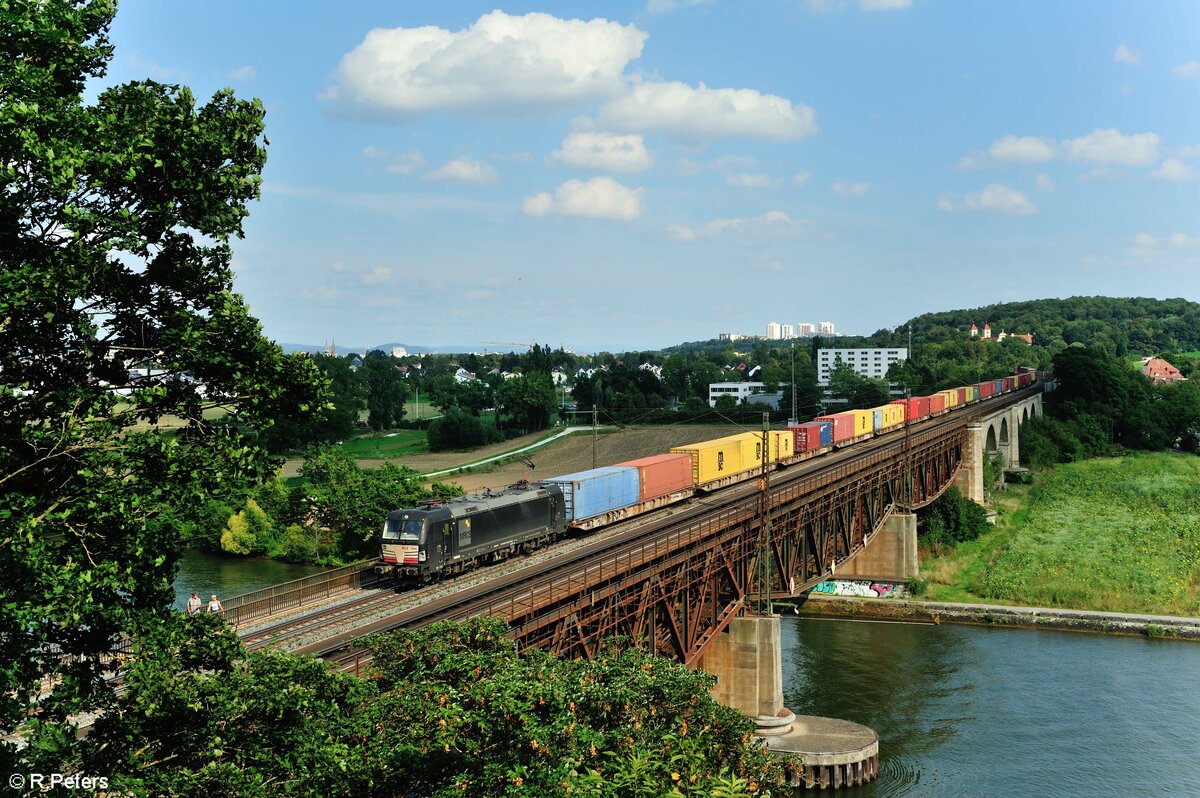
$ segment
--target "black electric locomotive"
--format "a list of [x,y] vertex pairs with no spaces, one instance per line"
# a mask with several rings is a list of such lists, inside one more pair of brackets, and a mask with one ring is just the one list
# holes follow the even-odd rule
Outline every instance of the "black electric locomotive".
[[497,492],[490,491],[389,513],[382,532],[382,571],[390,571],[415,580],[428,581],[443,575],[457,574],[487,562],[493,562],[546,545],[562,536],[567,530],[562,491],[556,486],[541,486],[522,483]]

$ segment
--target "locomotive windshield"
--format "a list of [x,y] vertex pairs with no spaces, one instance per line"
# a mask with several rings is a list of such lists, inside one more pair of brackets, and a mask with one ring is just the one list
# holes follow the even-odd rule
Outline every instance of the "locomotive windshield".
[[422,519],[401,520],[397,519],[389,519],[386,525],[383,536],[385,540],[397,540],[409,542],[419,542],[424,523]]

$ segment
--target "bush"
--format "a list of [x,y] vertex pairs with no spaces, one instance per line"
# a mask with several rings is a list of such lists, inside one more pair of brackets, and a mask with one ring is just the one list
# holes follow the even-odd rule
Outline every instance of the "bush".
[[305,563],[315,562],[318,556],[318,537],[315,530],[306,528],[299,524],[291,524],[285,530],[281,541],[274,555],[278,559],[290,562]]
[[988,528],[987,513],[982,507],[967,499],[955,488],[950,488],[929,506],[918,512],[918,537],[925,544],[932,547],[950,547],[962,542],[976,539]]
[[456,407],[450,407],[443,416],[431,422],[428,429],[428,443],[430,451],[461,450],[475,448],[503,440],[501,433],[493,427],[466,410]]
[[248,499],[244,509],[230,517],[220,539],[221,549],[226,552],[241,555],[258,554],[272,549],[275,542],[273,525],[269,517],[253,499]]

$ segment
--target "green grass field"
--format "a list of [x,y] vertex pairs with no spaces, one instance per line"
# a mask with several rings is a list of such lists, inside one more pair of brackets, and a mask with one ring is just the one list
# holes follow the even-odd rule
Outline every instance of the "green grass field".
[[381,435],[367,435],[351,438],[340,444],[340,448],[356,459],[373,458],[394,458],[428,451],[426,433],[422,430],[412,430],[403,429]]
[[1072,463],[1038,475],[1033,488],[1016,488],[998,496],[1001,519],[994,530],[946,555],[922,560],[922,572],[930,579],[929,597],[936,600],[989,602],[1054,607],[1193,616],[1200,615],[1200,457],[1162,453]]

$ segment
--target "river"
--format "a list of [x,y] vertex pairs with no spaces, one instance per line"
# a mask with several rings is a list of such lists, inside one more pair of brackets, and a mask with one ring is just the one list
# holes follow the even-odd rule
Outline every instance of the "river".
[[863,723],[880,734],[881,776],[876,782],[841,794],[859,798],[1001,796],[1200,796],[1200,643],[1051,631],[785,618],[782,633],[785,704],[799,714],[825,715]]
[[181,558],[179,570],[174,583],[176,609],[184,609],[188,598],[193,591],[198,592],[202,600],[207,603],[211,594],[216,594],[222,599],[306,576],[324,570],[320,566],[291,564],[260,557],[250,558],[217,555],[190,549],[185,549]]

